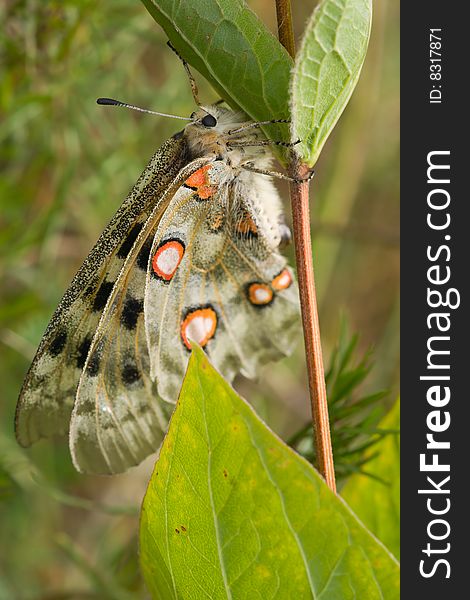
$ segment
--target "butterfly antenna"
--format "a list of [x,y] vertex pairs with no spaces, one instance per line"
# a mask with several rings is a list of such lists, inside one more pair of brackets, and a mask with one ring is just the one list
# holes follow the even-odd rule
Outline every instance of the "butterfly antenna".
[[182,63],[188,76],[192,92],[193,97],[197,106],[201,106],[198,94],[198,88],[195,80],[189,68],[189,65],[172,44],[169,40],[167,44],[170,49],[176,54]]
[[163,113],[141,108],[137,106],[109,98],[97,98],[97,104],[102,105],[106,105],[119,106],[127,108],[141,112],[159,116],[167,117],[182,120],[188,121],[192,121],[193,119],[170,114]]

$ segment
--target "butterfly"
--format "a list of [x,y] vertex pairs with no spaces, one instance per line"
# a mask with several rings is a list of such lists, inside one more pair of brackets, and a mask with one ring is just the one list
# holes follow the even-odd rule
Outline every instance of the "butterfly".
[[[190,354],[192,340],[202,346],[216,368],[231,382],[237,373],[254,378],[261,365],[292,352],[299,326],[298,288],[279,248],[289,239],[280,197],[269,176],[272,157],[259,128],[263,123],[248,122],[245,116],[221,105],[202,106],[198,100],[197,87],[185,62],[198,108],[187,121],[185,128],[166,141],[153,157],[77,273],[51,319],[23,384],[16,412],[16,436],[21,446],[28,446],[41,438],[68,434],[73,465],[81,472],[107,474],[123,472],[157,451],[174,408]],[[118,104],[140,109],[111,99],[100,99],[102,104]]]

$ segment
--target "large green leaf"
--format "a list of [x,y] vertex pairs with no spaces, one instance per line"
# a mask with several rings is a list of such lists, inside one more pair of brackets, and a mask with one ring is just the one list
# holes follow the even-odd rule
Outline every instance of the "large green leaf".
[[398,563],[356,518],[347,505],[331,492],[317,472],[265,426],[248,404],[239,397],[210,364],[201,350],[196,348],[192,354],[178,403],[145,497],[141,516],[140,551],[143,573],[153,597],[159,599],[240,598],[313,598],[325,600],[379,599],[398,600]]
[[323,146],[345,107],[351,95],[359,77],[366,53],[370,32],[372,9],[372,0],[322,0],[314,12],[307,26],[301,46],[296,59],[291,94],[293,129],[293,139],[301,138],[302,142],[295,148],[299,155],[309,166],[314,166]]
[[[370,450],[377,455],[368,462],[365,468],[373,477],[359,474],[354,475],[348,480],[341,493],[342,497],[346,500],[368,528],[399,558],[400,546],[400,457],[399,436],[391,434],[386,436]],[[400,426],[400,405],[398,400],[393,408],[382,421],[379,427],[385,430],[398,430]]]
[[[172,0],[142,0],[148,11],[162,27],[175,47],[187,61],[209,80],[222,97],[233,106],[241,109],[254,120],[263,120],[289,117],[288,91],[292,59],[268,29],[248,7],[243,0],[205,0],[176,2]],[[271,139],[288,140],[289,136],[288,126],[271,125],[266,132]]]

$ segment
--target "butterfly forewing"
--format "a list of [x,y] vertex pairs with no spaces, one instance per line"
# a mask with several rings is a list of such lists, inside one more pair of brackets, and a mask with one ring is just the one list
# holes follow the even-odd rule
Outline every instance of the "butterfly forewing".
[[129,251],[104,309],[90,348],[88,357],[80,379],[70,426],[70,446],[73,460],[77,469],[85,472],[108,473],[120,472],[139,463],[147,456],[158,449],[170,415],[171,407],[159,398],[156,387],[150,377],[150,362],[144,320],[144,293],[151,246],[162,216],[162,206],[166,217],[171,205],[174,191],[179,189],[186,176],[208,161],[195,160],[183,169],[140,229],[138,235]]
[[72,282],[53,316],[26,377],[17,406],[15,427],[18,441],[24,446],[28,446],[40,438],[67,433],[78,383],[91,343],[103,310],[125,258],[137,235],[147,214],[151,211],[186,160],[184,140],[171,138],[155,154],[128,196],[101,236]]
[[91,350],[80,380],[70,431],[71,450],[75,466],[81,471],[94,472],[118,472],[126,469],[129,465],[136,464],[157,448],[169,414],[164,414],[149,375],[149,358],[143,318],[143,305],[147,262],[142,258],[146,248],[135,251],[133,267],[119,284],[118,288],[100,323],[98,337]]

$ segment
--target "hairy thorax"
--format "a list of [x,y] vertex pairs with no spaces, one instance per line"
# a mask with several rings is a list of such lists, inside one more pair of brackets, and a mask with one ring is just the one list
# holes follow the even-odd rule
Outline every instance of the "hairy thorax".
[[[263,135],[258,128],[245,128],[251,122],[246,120],[242,114],[216,105],[200,108],[194,115],[196,121],[186,126],[184,133],[191,156],[195,158],[213,155],[225,161],[235,169],[250,163],[255,164],[257,168],[266,169],[270,167],[272,160],[272,154],[263,147],[250,145],[264,139]],[[200,119],[209,114],[216,119],[217,124],[212,128],[208,129],[200,124]]]
[[[226,250],[227,243],[249,244],[259,255],[267,255],[277,249],[281,241],[283,216],[281,199],[269,176],[251,172],[250,167],[265,170],[271,166],[272,157],[266,147],[254,145],[265,139],[259,129],[247,127],[251,122],[243,120],[243,115],[216,105],[200,109],[194,116],[195,121],[186,127],[183,134],[192,158],[213,157],[213,162],[190,177],[186,183],[196,194],[197,201],[206,203],[205,218],[199,225],[202,235],[199,239],[200,247],[195,247],[194,266],[203,270],[209,270],[217,265]],[[216,119],[216,125],[209,129],[200,125],[201,119],[209,113]]]

